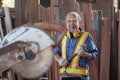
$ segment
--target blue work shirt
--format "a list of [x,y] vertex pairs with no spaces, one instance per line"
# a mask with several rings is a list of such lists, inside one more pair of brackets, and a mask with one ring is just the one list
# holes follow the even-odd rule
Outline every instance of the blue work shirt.
[[[92,54],[93,58],[94,61],[98,56],[98,50],[91,35],[89,33],[88,40],[87,38],[85,45],[86,43],[87,48],[87,52]],[[66,49],[67,49],[66,52],[66,57],[68,61],[73,55],[76,44],[77,43],[79,38],[73,37],[75,38],[69,38],[67,42]],[[84,68],[88,68],[89,67],[88,63],[89,65],[89,59],[85,57],[81,57],[80,59],[79,66]],[[60,57],[62,55],[61,50],[61,46],[57,46],[54,50],[54,55],[58,54]]]

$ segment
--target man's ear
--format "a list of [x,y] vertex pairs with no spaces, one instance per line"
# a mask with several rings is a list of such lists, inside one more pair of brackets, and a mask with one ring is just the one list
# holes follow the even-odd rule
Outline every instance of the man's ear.
[[81,21],[80,21],[76,24],[79,26],[81,26]]
[[81,25],[81,21],[79,21],[79,25]]

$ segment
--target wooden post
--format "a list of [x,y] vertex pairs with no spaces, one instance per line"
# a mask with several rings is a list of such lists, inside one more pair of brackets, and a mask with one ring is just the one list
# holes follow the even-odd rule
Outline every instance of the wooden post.
[[[120,30],[120,9],[119,12],[119,20],[118,33],[118,63],[120,63],[120,32],[119,34]],[[120,75],[119,77],[120,73],[120,64],[118,64],[118,80],[120,80]]]
[[101,35],[102,36],[101,39],[101,47],[100,60],[100,80],[109,80],[109,76],[110,70],[109,72],[110,66],[110,47],[111,43],[110,45],[111,37],[111,31],[110,27],[106,26],[102,26],[102,30]]
[[[99,66],[98,68],[99,64],[99,58],[95,61],[90,61],[90,80],[99,80]],[[96,46],[98,46],[98,30],[91,30],[87,31],[90,32],[91,36],[92,35],[95,42]]]
[[83,8],[85,18],[85,22],[86,30],[92,30],[93,29],[92,20],[92,4],[90,3],[84,3],[83,7],[84,9]]
[[9,9],[6,5],[4,8],[5,16],[5,21],[7,33],[11,31],[12,29],[12,24],[10,14]]
[[117,15],[115,11],[115,9],[113,6],[111,9],[111,22],[110,20],[111,24],[111,50],[110,63],[110,79],[113,80],[118,80],[118,63],[119,65],[118,60],[118,51],[117,53],[118,49],[117,51],[118,41],[117,43],[118,38],[117,40],[118,35],[117,30],[118,32],[117,25]]

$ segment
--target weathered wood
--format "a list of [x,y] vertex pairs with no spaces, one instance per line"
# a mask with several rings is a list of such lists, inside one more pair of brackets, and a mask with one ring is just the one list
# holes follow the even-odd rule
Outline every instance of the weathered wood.
[[54,66],[55,72],[54,70],[55,76],[55,80],[59,80],[59,65],[58,67],[57,61],[54,60]]
[[[119,20],[118,33],[118,63],[120,63],[120,32],[119,34],[120,30],[120,9],[119,12]],[[120,73],[120,64],[118,64],[118,80],[120,80],[120,75],[119,77]]]
[[98,35],[98,48],[101,53],[101,35],[102,37],[101,30],[102,32],[101,28],[103,25],[102,17],[103,19],[102,11],[101,10],[97,10],[98,12],[98,30],[99,28]]
[[32,22],[38,22],[38,16],[39,14],[38,13],[39,9],[38,11],[39,5],[38,4],[38,0],[32,0],[32,4],[29,6],[32,6]]
[[[75,7],[76,3],[75,5],[75,0],[59,0],[59,6],[58,4],[59,8],[60,16],[59,14],[60,18],[60,23],[63,24],[64,24],[65,16],[66,16],[68,12],[73,11],[78,11],[74,9],[76,8]],[[68,6],[69,6],[69,7],[68,8]]]
[[21,6],[23,6],[22,2],[26,3],[25,2],[27,1],[23,0],[15,0],[15,25],[16,27],[21,25],[22,24],[22,20],[24,20],[24,18],[22,18],[22,13],[24,8]]
[[85,18],[85,22],[86,30],[92,30],[93,29],[92,20],[92,7],[91,3],[84,3],[83,6],[83,10]]
[[9,9],[6,5],[4,8],[5,16],[5,21],[7,33],[11,31],[13,27],[12,26],[11,18],[10,14]]
[[118,44],[117,39],[117,29],[118,31],[117,26],[117,15],[115,11],[115,9],[113,6],[111,9],[111,20],[110,18],[111,22],[111,50],[110,63],[110,80],[118,80],[118,51],[117,53],[118,49],[117,51],[118,47],[117,49]]
[[99,26],[98,17],[98,11],[96,10],[92,10],[93,14],[93,29],[98,30],[99,30]]
[[111,36],[111,31],[110,27],[106,26],[102,26],[102,34],[101,43],[101,47],[100,60],[100,80],[109,80],[109,76],[110,70],[109,72],[110,68],[110,47],[111,43],[110,45],[111,38],[110,40]]
[[[99,78],[99,66],[98,68],[99,64],[99,57],[98,59],[94,61],[90,61],[90,79],[93,80],[98,80]],[[88,33],[89,31],[91,35],[92,35],[95,42],[96,46],[98,46],[98,30],[89,30]]]
[[109,0],[96,0],[95,5],[93,2],[92,6],[93,10],[102,10],[104,14],[102,15],[105,17],[111,18],[110,17],[110,9],[113,4],[112,0],[108,1]]
[[2,22],[0,17],[0,42],[1,42],[4,36],[2,25]]
[[81,22],[81,26],[80,27],[84,30],[86,30],[85,25],[84,19],[85,21],[84,16],[84,12],[79,12],[80,15],[82,20]]
[[95,0],[77,0],[80,4],[80,2],[87,3],[95,3],[97,1]]

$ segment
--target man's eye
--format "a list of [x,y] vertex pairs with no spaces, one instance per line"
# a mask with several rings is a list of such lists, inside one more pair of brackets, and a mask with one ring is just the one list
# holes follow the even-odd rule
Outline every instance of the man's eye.
[[77,22],[77,20],[72,20],[73,22]]
[[77,22],[77,20],[69,20],[65,21],[69,23],[70,22]]

